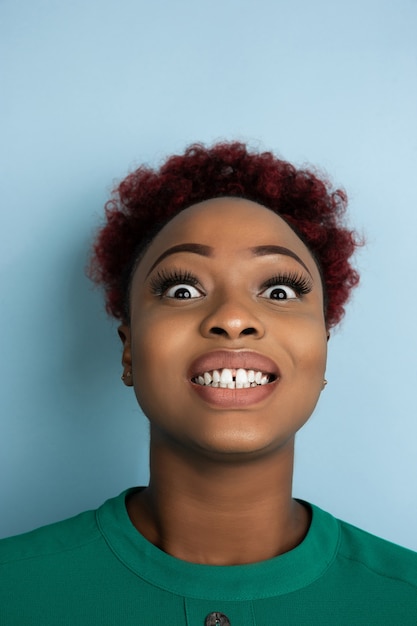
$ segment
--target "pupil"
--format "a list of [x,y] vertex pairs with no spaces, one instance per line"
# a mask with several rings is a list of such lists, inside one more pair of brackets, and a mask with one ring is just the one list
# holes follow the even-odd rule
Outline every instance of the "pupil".
[[180,299],[186,299],[190,298],[190,291],[185,288],[181,288],[176,291],[176,297]]
[[282,289],[276,289],[272,291],[271,295],[273,299],[285,299],[286,297],[286,292]]

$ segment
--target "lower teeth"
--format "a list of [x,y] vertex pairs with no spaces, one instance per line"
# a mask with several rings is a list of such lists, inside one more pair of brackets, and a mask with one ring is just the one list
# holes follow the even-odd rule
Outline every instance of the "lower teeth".
[[192,381],[203,386],[215,388],[239,389],[246,388],[252,388],[264,385],[271,381],[268,380],[260,383],[254,382],[236,385],[235,381],[229,383],[213,382],[206,384],[197,380]]

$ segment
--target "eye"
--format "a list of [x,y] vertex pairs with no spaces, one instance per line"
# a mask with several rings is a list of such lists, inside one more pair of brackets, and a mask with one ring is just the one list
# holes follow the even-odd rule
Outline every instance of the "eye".
[[171,287],[165,292],[164,297],[184,300],[198,298],[202,296],[201,292],[195,287],[188,284],[178,284]]
[[282,301],[289,300],[298,300],[311,291],[313,286],[310,277],[305,276],[297,273],[283,273],[272,277],[266,281],[261,286],[259,296],[266,299]]
[[290,287],[286,285],[276,285],[266,289],[260,293],[260,297],[267,298],[274,300],[279,300],[296,299],[297,295],[295,291]]
[[160,299],[189,300],[199,298],[204,295],[200,287],[198,279],[188,271],[183,271],[175,268],[167,270],[160,270],[150,281],[150,288],[152,293]]

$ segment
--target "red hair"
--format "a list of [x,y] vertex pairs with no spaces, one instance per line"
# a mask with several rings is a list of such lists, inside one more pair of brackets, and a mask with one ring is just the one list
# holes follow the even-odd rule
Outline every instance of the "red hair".
[[259,153],[251,151],[241,142],[217,143],[209,148],[199,144],[191,145],[183,155],[172,156],[157,170],[142,166],[127,176],[118,186],[105,206],[106,222],[97,234],[89,274],[95,282],[104,286],[108,313],[125,322],[129,320],[128,297],[130,278],[137,258],[161,228],[180,211],[202,201],[216,197],[235,196],[254,201],[272,210],[286,221],[307,246],[313,255],[321,272],[325,296],[325,314],[327,327],[337,325],[344,313],[344,306],[353,287],[357,285],[360,277],[349,261],[359,242],[355,232],[347,228],[343,221],[347,200],[345,192],[339,189],[334,191],[327,180],[306,169],[299,169],[267,152]]

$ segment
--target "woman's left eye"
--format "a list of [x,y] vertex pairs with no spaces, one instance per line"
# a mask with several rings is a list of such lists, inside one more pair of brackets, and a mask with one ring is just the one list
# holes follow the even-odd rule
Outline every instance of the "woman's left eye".
[[260,297],[267,298],[274,300],[281,300],[296,299],[298,296],[294,289],[287,285],[277,284],[272,286],[271,286],[264,290],[259,294]]
[[197,298],[202,296],[201,292],[195,287],[191,285],[187,284],[176,284],[165,291],[164,296],[168,298],[178,299],[183,300]]

